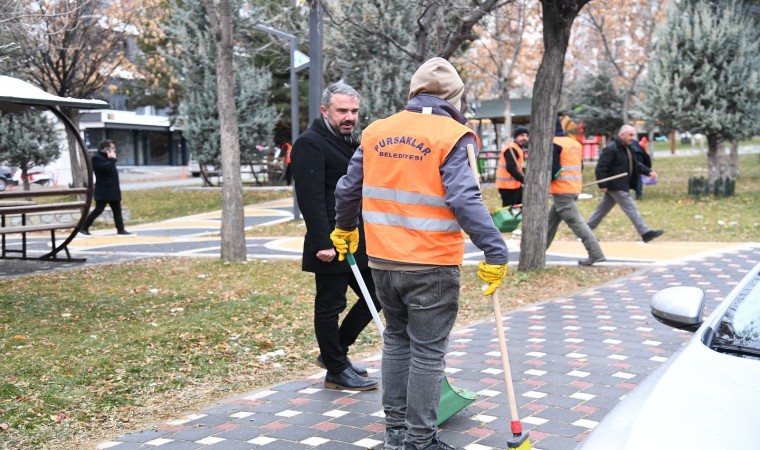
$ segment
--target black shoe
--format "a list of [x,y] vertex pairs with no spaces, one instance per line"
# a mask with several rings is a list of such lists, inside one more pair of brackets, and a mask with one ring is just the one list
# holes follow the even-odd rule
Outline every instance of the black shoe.
[[413,444],[406,442],[404,444],[404,450],[460,450],[447,444],[441,441],[436,437],[431,443],[427,445],[422,447],[418,447]]
[[647,243],[656,238],[664,234],[665,230],[661,229],[657,230],[651,230],[643,234],[642,237],[643,242]]
[[386,428],[384,436],[384,445],[383,450],[404,450],[404,441],[406,433],[406,428],[400,427],[395,427],[393,428]]
[[131,235],[133,234],[125,230],[122,230],[117,232],[118,235]]
[[580,260],[578,262],[579,265],[584,266],[591,266],[596,263],[598,262],[602,262],[606,261],[606,259],[603,255],[599,257],[590,257],[586,259]]
[[350,366],[338,374],[333,375],[328,372],[325,378],[324,384],[325,388],[344,390],[351,390],[364,391],[378,389],[378,382],[375,380],[359,376]]
[[79,234],[86,235],[86,236],[90,236],[91,234],[88,230],[84,228],[79,230]]
[[[363,377],[368,377],[368,373],[367,369],[361,366],[354,365],[349,359],[348,361],[350,365],[354,372]],[[324,369],[328,369],[324,363],[320,353],[316,360],[316,365]]]

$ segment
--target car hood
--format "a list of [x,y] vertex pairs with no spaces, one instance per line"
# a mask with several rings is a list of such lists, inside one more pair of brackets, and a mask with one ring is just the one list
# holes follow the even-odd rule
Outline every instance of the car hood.
[[760,360],[725,355],[709,349],[698,339],[693,339],[653,373],[622,401],[578,447],[583,450],[690,449],[747,448],[760,444]]

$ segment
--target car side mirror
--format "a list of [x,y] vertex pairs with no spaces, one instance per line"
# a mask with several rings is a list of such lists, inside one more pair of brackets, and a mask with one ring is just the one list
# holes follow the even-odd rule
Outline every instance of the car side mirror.
[[652,298],[650,302],[650,309],[653,316],[662,323],[669,326],[691,332],[695,332],[703,322],[704,297],[704,293],[701,289],[694,287],[678,286],[664,289],[657,292]]

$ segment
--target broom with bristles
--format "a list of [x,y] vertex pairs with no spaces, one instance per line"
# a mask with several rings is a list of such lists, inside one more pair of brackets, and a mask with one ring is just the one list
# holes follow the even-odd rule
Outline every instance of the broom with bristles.
[[[495,291],[491,295],[492,299],[503,369],[509,404],[511,417],[511,424],[512,438],[508,440],[507,445],[508,449],[530,450],[531,447],[527,432],[523,432],[522,425],[519,419],[511,374],[505,337],[503,327],[501,310],[497,292]],[[479,176],[476,163],[474,148],[470,143],[467,147],[468,160],[479,188],[480,187]]]
[[523,432],[522,425],[518,416],[517,408],[506,343],[502,320],[501,310],[497,292],[492,293],[492,300],[495,318],[497,332],[507,393],[510,410],[511,420],[510,426],[512,434],[512,438],[508,440],[507,445],[509,449],[527,450],[531,449],[528,432]]

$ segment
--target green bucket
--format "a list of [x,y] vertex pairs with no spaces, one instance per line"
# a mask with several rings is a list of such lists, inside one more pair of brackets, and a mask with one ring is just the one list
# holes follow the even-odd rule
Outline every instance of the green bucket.
[[492,217],[495,226],[502,232],[512,232],[518,227],[522,220],[521,213],[521,208],[512,206],[504,207],[497,210]]

